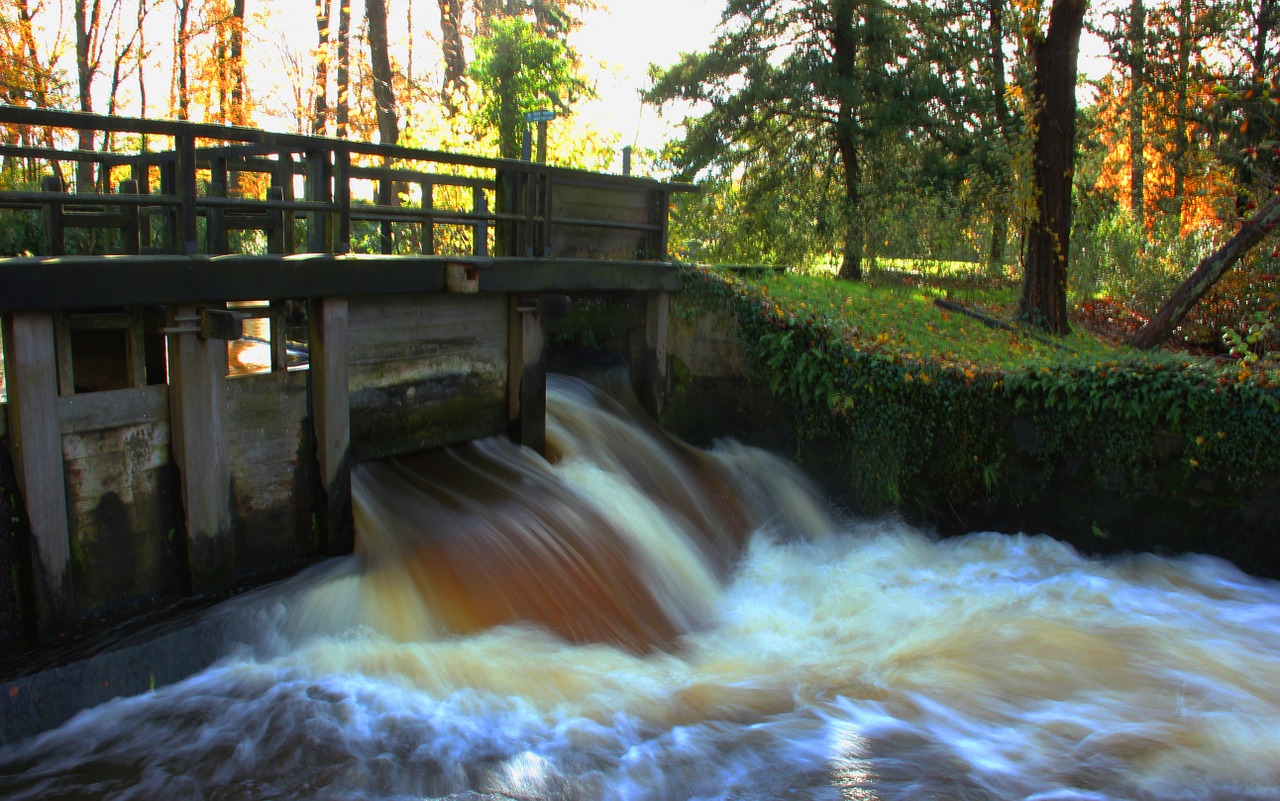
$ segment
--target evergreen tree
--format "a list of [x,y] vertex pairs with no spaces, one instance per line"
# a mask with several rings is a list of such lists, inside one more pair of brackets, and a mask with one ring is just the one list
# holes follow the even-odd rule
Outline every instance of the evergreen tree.
[[566,111],[589,89],[578,73],[564,43],[540,33],[532,24],[519,17],[509,17],[493,21],[488,35],[477,40],[475,58],[468,73],[479,89],[480,96],[473,123],[479,128],[498,132],[500,155],[505,158],[518,158],[520,154],[520,132],[524,124],[523,114],[545,108]]
[[[953,9],[914,0],[730,0],[723,16],[722,33],[705,53],[686,54],[678,64],[655,73],[655,82],[644,98],[656,105],[682,100],[706,107],[706,114],[686,121],[686,136],[672,152],[673,161],[685,178],[706,170],[725,175],[742,166],[755,173],[761,187],[791,179],[831,188],[809,216],[813,228],[796,234],[811,237],[829,233],[839,240],[841,278],[860,279],[867,245],[867,222],[878,154],[887,151],[891,142],[929,140],[944,128],[936,121],[964,105],[958,99],[972,88],[957,79],[972,55],[961,56],[944,39],[942,21]],[[789,162],[800,158],[803,169]]]

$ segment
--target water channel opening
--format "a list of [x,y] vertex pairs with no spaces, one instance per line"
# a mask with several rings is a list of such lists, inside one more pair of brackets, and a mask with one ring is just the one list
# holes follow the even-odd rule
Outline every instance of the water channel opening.
[[1280,799],[1280,586],[1203,557],[1092,560],[1049,538],[982,533],[942,541],[897,522],[834,517],[795,468],[771,455],[730,443],[699,452],[660,434],[621,398],[575,379],[553,377],[548,390],[550,460],[496,440],[358,467],[354,489],[360,551],[217,610],[238,627],[241,646],[216,665],[185,681],[98,707],[38,739],[0,750],[0,797],[12,798],[692,799],[1251,799]]

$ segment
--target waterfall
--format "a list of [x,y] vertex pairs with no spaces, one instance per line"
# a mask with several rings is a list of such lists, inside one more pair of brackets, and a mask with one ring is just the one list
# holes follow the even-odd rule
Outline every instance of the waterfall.
[[1280,799],[1280,587],[1205,556],[1092,559],[1044,536],[981,533],[941,540],[892,520],[849,520],[829,511],[806,478],[783,459],[730,442],[702,452],[670,438],[636,412],[625,394],[559,375],[548,383],[548,456],[497,439],[357,466],[352,479],[358,551],[215,610],[241,623],[243,644],[212,667],[182,682],[87,710],[61,728],[0,751],[0,797],[8,799],[664,799],[1058,799]]

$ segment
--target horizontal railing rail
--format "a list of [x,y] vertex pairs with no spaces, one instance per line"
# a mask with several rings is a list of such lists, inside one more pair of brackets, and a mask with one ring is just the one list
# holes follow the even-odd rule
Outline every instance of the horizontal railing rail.
[[[0,192],[0,208],[43,213],[47,256],[105,253],[195,255],[239,252],[490,256],[520,258],[557,256],[666,261],[667,213],[671,195],[694,187],[646,178],[589,172],[522,161],[201,123],[141,119],[0,105],[0,124],[25,143],[0,145],[5,172],[29,178],[25,186],[12,177]],[[68,247],[67,232],[79,229],[115,229],[116,234],[81,236]],[[87,149],[82,145],[115,134],[115,149]],[[120,150],[126,141],[138,152]],[[257,232],[233,238],[232,232]]]

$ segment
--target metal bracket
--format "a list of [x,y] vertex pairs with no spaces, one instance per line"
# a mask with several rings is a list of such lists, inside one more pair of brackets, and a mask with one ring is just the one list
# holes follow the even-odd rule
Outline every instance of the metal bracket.
[[167,335],[196,334],[200,339],[235,340],[243,337],[243,321],[246,315],[241,312],[226,309],[200,308],[197,315],[179,315],[174,317],[175,326],[161,327],[160,332]]

